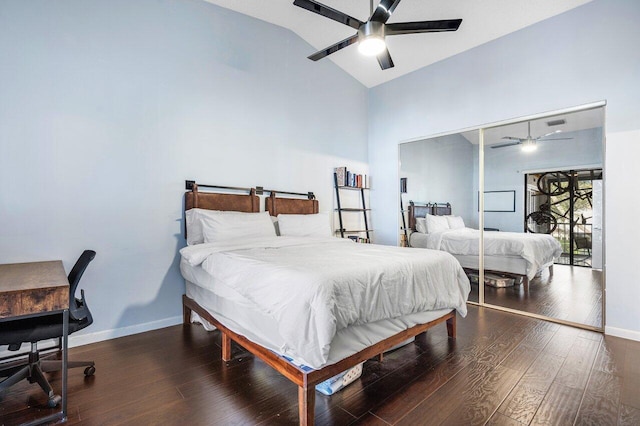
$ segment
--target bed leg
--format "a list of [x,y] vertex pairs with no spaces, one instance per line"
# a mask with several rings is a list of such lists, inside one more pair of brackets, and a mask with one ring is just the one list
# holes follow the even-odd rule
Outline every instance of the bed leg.
[[313,386],[307,387],[299,386],[298,394],[299,414],[299,422],[300,426],[313,426],[314,422],[315,394],[315,387]]
[[529,278],[526,276],[524,276],[523,279],[523,287],[525,292],[528,292],[529,290]]
[[377,355],[378,362],[383,362],[384,360],[384,353],[381,353]]
[[222,345],[222,360],[225,361],[230,361],[231,359],[231,339],[226,333],[222,332],[221,331]]
[[192,310],[183,303],[183,324],[185,325],[189,325],[191,322],[191,314]]
[[447,331],[448,337],[452,338],[456,338],[456,332],[457,334],[456,325],[457,314],[454,312],[452,317],[446,320]]

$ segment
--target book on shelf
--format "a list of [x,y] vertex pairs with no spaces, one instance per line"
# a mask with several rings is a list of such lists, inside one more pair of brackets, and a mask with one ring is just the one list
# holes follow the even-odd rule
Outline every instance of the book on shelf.
[[338,167],[334,169],[334,170],[336,174],[337,185],[340,186],[345,186],[346,184],[346,178],[347,172],[346,167]]
[[355,182],[356,176],[353,172],[348,171],[348,177],[346,186],[353,187],[355,186]]
[[342,187],[365,188],[369,188],[370,183],[368,175],[362,174],[358,174],[348,170],[346,167],[336,167],[334,171],[336,175],[336,180],[337,186]]

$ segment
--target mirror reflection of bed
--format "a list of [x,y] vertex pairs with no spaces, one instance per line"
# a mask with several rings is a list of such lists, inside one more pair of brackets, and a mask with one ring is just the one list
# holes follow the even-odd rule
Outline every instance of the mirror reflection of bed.
[[[552,277],[554,262],[560,258],[562,248],[559,242],[549,234],[502,232],[484,229],[484,260],[485,280],[490,286],[503,288],[521,284],[525,292],[529,291],[530,281],[546,272]],[[436,203],[418,207],[411,200],[409,210],[409,222],[415,230],[410,237],[410,247],[443,250],[453,254],[474,281],[478,282],[478,267],[479,263],[478,250],[480,239],[480,231],[465,226],[463,218],[452,214],[451,203]]]
[[[603,141],[604,107],[600,107],[540,117],[482,129],[484,144],[484,261],[485,267],[484,304],[512,309],[598,329],[602,328],[603,258],[602,231],[603,189]],[[460,217],[466,228],[478,230],[480,221],[479,213],[480,129],[401,144],[399,150],[400,165],[399,176],[406,179],[406,193],[401,194],[404,205],[422,206],[413,213],[406,207],[406,220],[411,222],[410,214]],[[526,258],[534,260],[527,271],[527,260],[521,258],[518,266],[500,263],[495,238],[498,234],[503,242],[510,236],[527,238],[533,236],[554,240],[560,249],[551,260],[527,254]],[[440,236],[421,232],[411,223],[408,239],[411,246],[424,246],[429,238],[432,248],[456,250],[465,236],[471,238],[471,231],[446,231],[454,241],[443,244]],[[479,261],[471,258],[473,252],[455,255],[468,272],[472,282],[478,275]],[[469,300],[478,302],[480,290],[477,278]],[[503,262],[514,261],[505,249]],[[448,205],[450,210],[432,207]]]

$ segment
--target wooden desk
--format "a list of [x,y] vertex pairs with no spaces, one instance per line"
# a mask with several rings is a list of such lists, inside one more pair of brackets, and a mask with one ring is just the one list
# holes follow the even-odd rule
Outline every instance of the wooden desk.
[[69,284],[61,261],[39,262],[11,264],[0,264],[0,319],[13,318],[18,316],[45,313],[67,309],[69,301]]
[[69,285],[62,261],[52,261],[10,264],[0,264],[0,322],[14,320],[20,318],[59,313],[63,315],[63,326],[62,347],[63,363],[62,374],[61,411],[45,417],[29,424],[38,424],[61,419],[66,420],[67,414],[67,362],[69,310]]

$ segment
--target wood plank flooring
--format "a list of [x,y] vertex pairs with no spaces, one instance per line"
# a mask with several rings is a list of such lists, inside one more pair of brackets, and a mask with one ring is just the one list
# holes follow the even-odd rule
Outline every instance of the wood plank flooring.
[[[468,317],[458,321],[458,339],[448,340],[445,325],[428,331],[413,343],[386,355],[382,363],[372,359],[365,364],[363,377],[332,397],[316,394],[316,423],[320,425],[540,425],[640,425],[640,342],[630,341],[470,305]],[[233,347],[233,360],[227,364],[221,361],[220,334],[216,332],[207,333],[198,325],[173,327],[71,349],[70,359],[95,359],[97,371],[95,377],[85,378],[81,370],[71,370],[69,376],[69,425],[297,425],[297,387],[237,345]],[[46,398],[37,385],[23,382],[0,394],[0,425],[18,424],[48,413]],[[60,388],[60,375],[52,374],[53,388]]]
[[[543,271],[541,275],[531,280],[529,292],[525,292],[523,285],[517,285],[512,287],[500,288],[485,286],[485,303],[518,310],[596,327],[602,327],[602,272],[590,268],[561,265],[554,265],[554,275],[550,276],[547,270]],[[478,301],[478,285],[473,285],[469,300]]]

